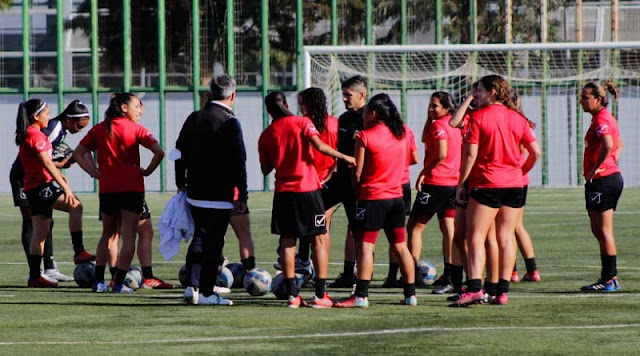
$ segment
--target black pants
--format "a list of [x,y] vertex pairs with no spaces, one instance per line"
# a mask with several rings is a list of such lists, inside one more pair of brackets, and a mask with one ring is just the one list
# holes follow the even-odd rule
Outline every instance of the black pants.
[[195,227],[194,236],[189,247],[186,259],[187,274],[189,277],[189,286],[199,287],[200,291],[204,296],[212,295],[218,272],[218,267],[222,262],[220,259],[224,245],[224,238],[229,222],[232,210],[213,209],[190,206],[191,213],[194,221]]

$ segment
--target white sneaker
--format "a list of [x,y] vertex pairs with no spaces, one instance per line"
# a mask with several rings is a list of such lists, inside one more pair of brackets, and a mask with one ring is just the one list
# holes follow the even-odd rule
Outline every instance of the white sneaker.
[[313,273],[314,266],[313,265],[313,261],[309,260],[304,261],[298,258],[296,258],[295,263],[295,273],[299,273],[307,275],[312,275]]
[[202,295],[199,299],[199,305],[219,305],[230,306],[234,304],[231,300],[221,297],[215,293],[207,297],[203,296]]
[[48,282],[55,283],[57,284],[58,280],[45,273],[41,273],[41,277],[48,281]]
[[184,292],[183,297],[183,301],[188,304],[198,305],[199,301],[199,293],[197,289],[198,288],[191,287],[187,287]]
[[58,281],[61,282],[70,282],[75,280],[72,277],[65,275],[55,269],[46,269],[43,274],[48,277]]
[[217,286],[214,286],[213,289],[214,293],[219,294],[226,294],[231,293],[231,290],[229,288]]

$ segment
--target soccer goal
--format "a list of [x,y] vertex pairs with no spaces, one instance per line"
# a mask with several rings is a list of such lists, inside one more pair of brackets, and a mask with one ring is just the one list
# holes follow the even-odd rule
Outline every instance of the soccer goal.
[[617,84],[621,97],[608,107],[619,120],[620,129],[626,144],[620,163],[627,186],[640,186],[640,162],[636,159],[640,154],[640,145],[634,143],[640,132],[640,42],[609,42],[603,43],[500,44],[468,45],[349,46],[307,46],[304,50],[304,85],[323,88],[329,98],[331,111],[336,115],[344,111],[341,101],[341,81],[356,74],[367,78],[371,93],[386,92],[390,94],[414,131],[420,132],[426,115],[426,109],[431,92],[442,90],[451,93],[458,101],[470,91],[472,83],[484,75],[495,74],[506,77],[522,99],[525,114],[538,125],[536,132],[543,149],[543,157],[532,173],[532,185],[545,186],[569,186],[581,184],[583,140],[590,116],[583,113],[578,101],[582,86],[589,81],[610,80]]

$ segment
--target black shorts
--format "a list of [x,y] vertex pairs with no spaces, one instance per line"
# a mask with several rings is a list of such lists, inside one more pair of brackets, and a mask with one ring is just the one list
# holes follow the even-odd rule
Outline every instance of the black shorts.
[[105,193],[99,194],[99,211],[108,215],[118,214],[122,210],[128,211],[141,214],[146,204],[145,200],[144,193],[140,192],[119,192],[117,193]]
[[10,174],[10,182],[12,190],[14,206],[28,208],[30,207],[29,202],[23,188],[24,173],[21,169],[17,169],[12,167]]
[[146,201],[146,199],[143,194],[143,202],[142,211],[141,213],[140,220],[144,220],[152,218],[151,217],[150,210]]
[[52,214],[53,210],[52,205],[60,196],[64,194],[63,190],[60,187],[55,181],[51,181],[51,182],[43,184],[33,189],[26,191],[25,192],[31,211],[31,216],[43,215],[47,218],[52,218]]
[[456,186],[448,186],[426,185],[427,184],[421,186],[421,191],[417,193],[415,201],[410,216],[412,220],[422,223],[426,223],[430,217],[437,213],[439,218],[445,218],[445,211],[455,209],[456,205]]
[[409,216],[411,211],[411,185],[410,183],[406,183],[402,185],[403,195],[403,199],[405,210],[405,216]]
[[383,229],[401,228],[405,226],[404,202],[402,198],[396,199],[370,200],[364,200],[358,201],[354,218],[354,229],[358,228],[369,231],[376,231]]
[[522,206],[524,207],[526,204],[527,197],[528,191],[528,185],[524,185],[526,186],[523,186],[523,191]]
[[476,188],[472,189],[470,196],[474,198],[478,203],[494,208],[500,208],[501,206],[505,206],[513,208],[521,208],[524,202],[523,195],[524,191],[522,187],[517,188]]
[[271,233],[278,235],[290,235],[298,237],[313,236],[326,233],[326,218],[325,211],[320,190],[309,192],[274,192],[271,225]]
[[336,174],[334,174],[330,180],[324,184],[321,191],[323,204],[327,210],[341,203],[343,204],[348,221],[351,225],[355,212],[356,200],[356,196],[350,181]]
[[619,173],[615,173],[610,175],[595,179],[585,184],[585,195],[586,209],[594,211],[605,211],[611,209],[615,210],[623,189],[624,184],[622,175]]

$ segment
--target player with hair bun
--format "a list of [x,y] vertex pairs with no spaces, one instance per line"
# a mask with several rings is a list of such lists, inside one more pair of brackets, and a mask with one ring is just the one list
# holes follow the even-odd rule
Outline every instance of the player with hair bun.
[[600,279],[596,282],[582,287],[581,290],[587,292],[614,292],[621,289],[617,276],[617,251],[615,239],[613,232],[613,215],[622,192],[624,183],[620,170],[617,163],[622,149],[622,142],[616,120],[607,108],[609,101],[608,91],[616,100],[619,95],[615,85],[611,82],[607,82],[603,85],[596,82],[590,82],[585,85],[581,92],[580,103],[584,111],[592,115],[591,123],[585,137],[584,164],[585,192],[586,209],[589,215],[591,230],[598,241],[600,250],[602,267]]
[[83,206],[73,193],[66,180],[52,160],[53,147],[49,139],[42,130],[48,127],[50,119],[49,107],[46,102],[39,99],[31,99],[20,104],[16,121],[15,141],[19,148],[19,159],[24,171],[24,193],[29,205],[33,228],[28,254],[29,275],[28,287],[54,287],[58,285],[57,280],[42,276],[40,269],[45,241],[49,235],[52,224],[52,215],[53,209],[69,212],[69,228],[74,249],[74,260],[76,264],[94,260],[95,256],[86,251],[83,244],[82,219]]

